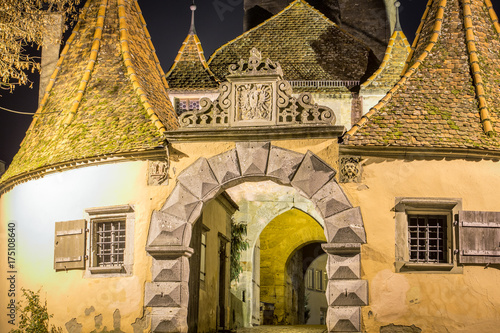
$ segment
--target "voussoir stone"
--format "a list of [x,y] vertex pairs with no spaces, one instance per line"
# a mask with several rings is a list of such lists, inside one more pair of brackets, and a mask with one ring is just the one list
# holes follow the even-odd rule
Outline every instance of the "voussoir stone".
[[329,181],[336,175],[336,171],[318,157],[311,152],[309,150],[305,155],[292,180],[291,185],[309,198],[310,198]]
[[311,199],[316,205],[322,214],[323,218],[327,218],[342,211],[352,208],[352,206],[347,197],[343,191],[338,183],[333,179],[332,179],[321,188],[316,193]]
[[168,198],[162,209],[163,212],[167,212],[171,215],[175,216],[182,220],[187,222],[191,222],[190,219],[191,215],[198,210],[200,210],[202,205],[200,199],[195,196],[182,185],[183,184],[178,183]]
[[198,198],[201,199],[205,197],[205,196],[220,185],[217,179],[214,175],[208,162],[206,158],[200,158],[186,169],[182,171],[177,178],[177,181],[181,184]]
[[207,160],[214,174],[218,181],[221,185],[226,183],[237,178],[241,177],[241,173],[237,154],[235,149],[231,150],[212,157]]
[[278,147],[272,146],[270,150],[269,156],[269,160],[267,170],[267,176],[272,177],[278,182],[284,185],[289,185],[291,181],[302,161],[305,155],[299,153]]

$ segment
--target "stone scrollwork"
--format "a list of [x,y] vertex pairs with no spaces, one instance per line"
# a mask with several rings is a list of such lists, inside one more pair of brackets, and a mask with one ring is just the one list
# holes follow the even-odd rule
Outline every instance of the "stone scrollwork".
[[248,62],[242,59],[236,64],[230,66],[227,81],[222,83],[219,89],[219,96],[215,101],[205,98],[200,100],[200,110],[185,112],[180,117],[180,127],[200,128],[209,127],[255,126],[266,126],[335,125],[336,119],[334,112],[330,108],[314,103],[310,93],[302,93],[297,97],[292,96],[293,90],[289,82],[283,79],[283,74],[280,64],[267,59],[263,61],[260,52],[255,48],[250,51],[250,56]]
[[262,61],[262,56],[260,51],[253,47],[250,52],[250,56],[248,62],[241,58],[238,64],[233,64],[229,66],[229,72],[233,75],[273,75],[283,75],[282,69],[280,64],[267,59],[264,61]]
[[225,81],[219,89],[220,93],[219,98],[212,102],[209,98],[204,98],[200,99],[200,110],[197,110],[185,112],[179,117],[179,120],[181,127],[205,127],[224,126],[228,126],[228,116],[229,114],[227,110],[231,107],[231,101],[228,96],[231,92],[231,85]]

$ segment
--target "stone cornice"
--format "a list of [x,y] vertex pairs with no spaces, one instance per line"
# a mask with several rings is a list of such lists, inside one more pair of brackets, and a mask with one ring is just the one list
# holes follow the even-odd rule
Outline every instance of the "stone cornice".
[[168,142],[224,141],[258,141],[273,140],[296,139],[319,138],[329,139],[339,137],[343,134],[345,130],[344,126],[318,125],[313,125],[309,126],[292,126],[288,127],[280,126],[229,128],[187,128],[166,132],[166,138]]
[[388,158],[409,159],[459,159],[480,160],[482,159],[495,161],[500,160],[500,151],[496,151],[480,149],[454,148],[417,147],[392,147],[356,146],[352,146],[340,145],[339,149],[340,155],[350,155],[367,156]]
[[165,148],[157,148],[159,149],[132,152],[113,154],[75,160],[55,164],[47,166],[9,178],[4,182],[0,184],[0,195],[1,195],[9,191],[17,185],[27,181],[41,178],[48,174],[89,166],[131,161],[144,160],[149,160],[166,159],[167,156]]

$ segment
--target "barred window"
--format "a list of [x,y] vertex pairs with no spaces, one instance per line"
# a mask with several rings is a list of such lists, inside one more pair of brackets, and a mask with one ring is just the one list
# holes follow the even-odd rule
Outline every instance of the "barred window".
[[447,217],[444,215],[408,215],[408,236],[410,256],[410,262],[423,263],[443,263],[447,262]]
[[96,242],[96,266],[100,267],[122,265],[124,262],[125,240],[126,232],[126,225],[125,221],[114,221],[110,222],[98,222],[95,224]]

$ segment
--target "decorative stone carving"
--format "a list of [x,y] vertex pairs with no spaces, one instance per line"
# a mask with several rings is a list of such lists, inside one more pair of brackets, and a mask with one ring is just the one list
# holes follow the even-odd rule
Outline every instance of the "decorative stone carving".
[[349,156],[344,156],[346,157],[341,157],[340,162],[340,173],[339,175],[341,183],[359,182],[362,174],[361,157]]
[[273,89],[271,84],[248,83],[248,84],[237,85],[236,90],[236,96],[235,100],[236,104],[236,117],[238,121],[243,120],[260,120],[271,121],[272,111],[273,93]]
[[169,166],[168,161],[149,161],[148,172],[148,185],[151,186],[168,185],[168,170]]
[[335,125],[336,120],[334,112],[326,106],[320,106],[314,103],[310,93],[302,93],[296,98],[292,96],[292,88],[289,82],[284,80],[281,65],[268,59],[263,60],[260,52],[255,48],[250,51],[249,61],[240,60],[238,64],[229,65],[230,74],[226,77],[228,81],[221,84],[219,91],[219,96],[214,102],[205,97],[200,100],[200,110],[189,111],[184,113],[180,116],[180,123],[181,127],[201,128],[208,127],[269,126],[267,125],[284,126],[311,125]]

